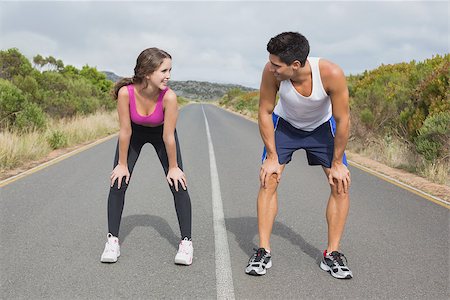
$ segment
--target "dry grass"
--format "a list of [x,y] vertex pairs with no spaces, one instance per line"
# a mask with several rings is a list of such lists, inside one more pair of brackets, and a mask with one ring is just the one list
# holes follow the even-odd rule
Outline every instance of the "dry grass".
[[27,161],[38,159],[47,155],[52,149],[48,144],[44,135],[38,132],[33,132],[22,135],[12,132],[4,131],[6,132],[0,132],[0,171],[2,171],[17,167]]
[[6,131],[0,132],[0,172],[2,172],[19,167],[31,161],[42,159],[50,153],[53,149],[49,143],[49,137],[55,132],[59,132],[65,140],[64,146],[68,147],[87,142],[106,136],[118,131],[118,120],[116,111],[110,112],[99,112],[89,116],[57,121],[51,121],[48,126],[47,130],[39,132],[37,131],[26,133],[20,133],[12,131]]
[[349,150],[384,164],[390,167],[406,170],[406,171],[420,175],[432,182],[440,184],[450,185],[450,175],[448,171],[450,167],[448,162],[432,163],[427,162],[417,154],[415,152],[408,144],[398,139],[389,137],[383,139],[367,138],[363,141],[353,140],[347,145]]
[[385,140],[369,139],[362,143],[358,141],[354,141],[349,144],[349,149],[353,151],[375,160],[383,163],[392,167],[406,166],[410,164],[412,155],[410,150],[407,145],[402,143],[397,140]]
[[93,115],[86,117],[78,117],[69,121],[65,120],[56,121],[52,125],[52,129],[62,132],[67,139],[67,146],[71,146],[90,141],[103,137],[118,131],[118,124],[117,111],[111,112],[99,112]]
[[443,163],[439,164],[435,163],[437,164],[426,164],[421,170],[420,174],[429,180],[436,183],[445,185],[450,186],[450,164],[448,163]]

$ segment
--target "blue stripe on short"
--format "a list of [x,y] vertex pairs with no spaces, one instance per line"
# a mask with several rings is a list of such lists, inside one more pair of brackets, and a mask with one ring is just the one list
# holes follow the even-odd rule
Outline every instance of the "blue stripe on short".
[[[280,117],[274,113],[272,113],[272,119],[274,127],[274,131],[276,131],[277,127]],[[267,154],[267,152],[266,147],[264,145],[262,157],[262,161],[263,163],[266,158]]]
[[[335,137],[336,127],[336,122],[333,116],[332,116],[329,121],[330,123],[331,130],[333,137]],[[348,164],[345,152],[344,151],[343,158],[343,164],[346,166],[348,166]]]

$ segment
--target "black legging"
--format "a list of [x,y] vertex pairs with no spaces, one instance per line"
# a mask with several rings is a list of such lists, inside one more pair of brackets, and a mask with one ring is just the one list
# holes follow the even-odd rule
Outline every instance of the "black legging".
[[[135,165],[144,144],[151,143],[155,149],[165,173],[167,176],[169,164],[168,158],[164,142],[162,137],[163,131],[163,125],[156,127],[149,127],[138,125],[132,122],[132,133],[128,153],[127,161],[130,174],[130,180]],[[114,236],[118,236],[121,218],[124,205],[125,193],[128,186],[125,182],[124,176],[120,189],[118,189],[118,179],[110,189],[108,200],[108,222],[109,232]],[[181,184],[178,185],[178,193],[173,186],[170,188],[174,198],[175,206],[176,211],[181,233],[181,238],[187,238],[191,239],[191,204],[188,192],[181,187]],[[175,135],[177,158],[177,162],[180,169],[183,169],[180,149],[176,131]],[[119,142],[117,145],[113,168],[118,165],[119,153]]]

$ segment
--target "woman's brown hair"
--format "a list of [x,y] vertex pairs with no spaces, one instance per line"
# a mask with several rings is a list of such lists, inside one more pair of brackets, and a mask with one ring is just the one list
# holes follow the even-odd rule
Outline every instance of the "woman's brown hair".
[[124,86],[135,83],[138,84],[145,82],[145,76],[151,74],[159,68],[165,58],[172,58],[168,53],[163,50],[154,47],[143,50],[138,57],[136,63],[134,70],[134,77],[124,78],[119,81],[114,85],[113,94],[114,99],[117,99],[119,90]]

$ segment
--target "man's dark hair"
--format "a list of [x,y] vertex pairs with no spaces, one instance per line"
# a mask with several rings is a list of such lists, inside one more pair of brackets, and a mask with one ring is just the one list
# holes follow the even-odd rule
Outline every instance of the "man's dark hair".
[[267,51],[271,54],[278,56],[282,62],[286,63],[287,65],[291,65],[295,60],[299,61],[302,67],[304,66],[310,50],[309,43],[307,39],[301,34],[297,32],[283,32],[272,38],[270,40],[267,45]]

